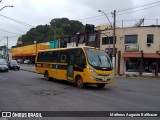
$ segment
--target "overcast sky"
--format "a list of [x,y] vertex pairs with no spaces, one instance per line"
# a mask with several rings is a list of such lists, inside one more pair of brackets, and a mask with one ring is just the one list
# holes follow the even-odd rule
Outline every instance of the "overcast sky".
[[[131,26],[138,22],[138,21],[134,19],[143,19],[141,18],[150,19],[160,19],[160,1],[156,0],[3,0],[1,1],[0,5],[0,9],[4,6],[8,5],[12,5],[15,7],[11,8],[9,7],[4,9],[0,11],[0,46],[5,45],[6,45],[7,37],[8,35],[9,39],[9,47],[16,45],[17,39],[20,36],[26,33],[30,28],[35,27],[38,25],[42,25],[49,24],[51,20],[52,19],[57,18],[61,18],[65,17],[70,19],[71,20],[78,20],[84,24],[93,24],[97,26],[104,24],[108,24],[108,22],[106,16],[102,13],[98,12],[98,10],[101,10],[105,12],[109,18],[112,23],[113,19],[111,13],[115,10],[117,11],[116,24],[121,27],[122,25],[121,19],[122,20],[131,20],[133,21],[128,21],[123,23],[127,26],[128,24]],[[29,25],[20,24],[9,19],[4,17],[4,16],[20,21],[27,24]],[[156,20],[152,20],[149,24],[156,24]],[[130,9],[130,8],[134,8],[135,9]]]

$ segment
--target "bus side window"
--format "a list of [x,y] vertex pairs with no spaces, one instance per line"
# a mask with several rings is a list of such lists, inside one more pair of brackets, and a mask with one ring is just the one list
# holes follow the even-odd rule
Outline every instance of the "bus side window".
[[44,52],[39,52],[38,55],[37,62],[44,62],[45,61],[44,58],[44,54],[45,56]]
[[38,55],[37,62],[41,62],[42,60],[42,52],[39,52]]
[[59,62],[59,52],[58,51],[54,51],[53,53],[52,51],[52,60],[50,61],[55,62]]
[[67,53],[65,52],[61,52],[60,57],[60,62],[62,63],[66,63],[67,61]]
[[86,60],[84,54],[82,50],[78,50],[77,52],[76,59],[76,63],[79,64],[84,64],[85,65],[86,64]]
[[43,62],[44,61],[45,62],[49,62],[49,53],[48,52],[44,52]]

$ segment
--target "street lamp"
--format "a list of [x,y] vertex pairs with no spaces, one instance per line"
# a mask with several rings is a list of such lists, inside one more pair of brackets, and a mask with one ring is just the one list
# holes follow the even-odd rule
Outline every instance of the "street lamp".
[[36,62],[37,50],[37,37],[35,41],[34,40],[35,48],[35,62]]
[[[113,48],[112,57],[113,69],[113,73],[115,76],[116,67],[115,54],[115,34],[116,26],[115,28],[116,24],[116,10],[114,10],[113,14],[112,12],[114,20],[113,25]],[[108,17],[106,13],[101,10],[98,10],[98,12],[101,12],[105,15],[109,22],[111,26],[112,28],[112,26],[111,22],[110,22]]]
[[7,7],[15,7],[11,5],[7,5],[9,6],[5,6],[0,9],[0,11]]
[[106,13],[101,10],[98,10],[98,12],[102,12],[106,17],[108,21],[112,28],[112,25]]

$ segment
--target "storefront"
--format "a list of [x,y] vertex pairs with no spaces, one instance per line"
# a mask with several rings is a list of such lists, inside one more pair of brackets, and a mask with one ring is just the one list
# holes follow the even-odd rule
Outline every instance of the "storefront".
[[156,53],[143,53],[143,51],[139,52],[124,52],[122,55],[122,56],[124,59],[124,73],[126,74],[143,75],[156,76],[160,76],[160,54]]
[[31,63],[35,63],[35,59],[36,53],[40,50],[49,49],[49,44],[35,44],[31,45],[21,47],[13,48],[12,48],[11,52],[12,54],[12,58],[17,60],[18,62],[23,63],[24,63],[25,60],[29,60]]

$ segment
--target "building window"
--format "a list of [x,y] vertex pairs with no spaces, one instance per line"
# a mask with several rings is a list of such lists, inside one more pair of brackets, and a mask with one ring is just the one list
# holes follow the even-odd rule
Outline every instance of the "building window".
[[85,36],[83,34],[81,37],[80,35],[79,43],[85,43]]
[[91,34],[89,37],[89,42],[95,41],[96,39],[96,35],[95,34]]
[[139,72],[140,68],[140,61],[136,58],[130,58],[126,60],[126,72]]
[[152,34],[147,34],[147,43],[153,43],[154,37],[154,35]]
[[92,34],[90,35],[89,36],[89,40],[88,44],[89,46],[96,47],[97,46],[96,43],[96,34]]
[[[113,44],[113,37],[103,37],[102,40],[102,45],[111,44]],[[116,43],[116,36],[115,38],[115,45]]]
[[137,43],[138,35],[125,35],[125,44],[132,43]]

